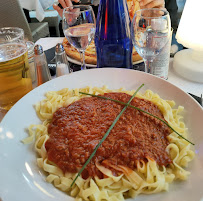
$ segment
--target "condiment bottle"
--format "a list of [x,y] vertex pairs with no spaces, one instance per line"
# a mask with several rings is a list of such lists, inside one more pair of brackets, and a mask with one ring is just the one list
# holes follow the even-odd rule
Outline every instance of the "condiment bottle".
[[51,77],[47,62],[46,56],[41,45],[35,45],[34,50],[35,55],[34,56],[34,60],[35,66],[37,73],[38,86],[52,79],[51,78]]
[[55,52],[56,66],[56,77],[57,77],[67,74],[71,73],[71,72],[68,61],[66,53],[65,53],[63,45],[60,43],[59,42],[56,46]]
[[102,67],[115,67],[128,68],[132,68],[132,50],[133,46],[130,31],[130,19],[126,0],[100,0],[97,17],[96,30],[95,37],[95,41],[97,56],[97,67],[101,68]]

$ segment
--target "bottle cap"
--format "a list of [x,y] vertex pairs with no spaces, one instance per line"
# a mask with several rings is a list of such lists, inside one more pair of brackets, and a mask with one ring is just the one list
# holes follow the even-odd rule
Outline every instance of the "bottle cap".
[[56,53],[60,53],[64,52],[64,48],[62,44],[63,43],[57,43],[55,51]]
[[41,45],[35,45],[34,49],[35,55],[41,55],[43,53],[43,49]]

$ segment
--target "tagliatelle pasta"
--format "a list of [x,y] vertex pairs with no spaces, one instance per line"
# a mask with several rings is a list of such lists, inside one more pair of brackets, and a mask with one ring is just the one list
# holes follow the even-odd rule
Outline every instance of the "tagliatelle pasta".
[[[130,169],[129,167],[121,165],[108,164],[108,168],[100,163],[95,164],[96,168],[105,176],[101,179],[97,175],[84,179],[80,175],[71,189],[70,185],[78,173],[64,172],[52,162],[48,158],[47,152],[45,144],[49,138],[48,126],[52,120],[54,112],[55,112],[60,108],[71,104],[78,100],[79,100],[87,96],[79,93],[79,91],[97,95],[112,92],[121,92],[131,95],[136,91],[128,91],[122,88],[117,90],[110,90],[105,86],[101,88],[97,87],[87,87],[79,89],[63,89],[59,91],[51,91],[46,93],[46,99],[39,102],[36,106],[36,111],[39,117],[44,122],[40,125],[31,125],[29,128],[29,137],[24,140],[24,143],[29,143],[35,139],[35,149],[39,155],[37,162],[38,166],[48,173],[46,180],[57,188],[67,193],[78,200],[93,200],[98,201],[106,200],[110,201],[123,200],[129,197],[134,197],[140,194],[150,194],[168,190],[171,182],[177,179],[186,180],[190,172],[184,169],[193,158],[195,153],[192,151],[189,143],[173,132],[167,136],[169,143],[166,150],[172,161],[168,166],[160,165],[155,161],[149,158],[145,161],[141,160],[135,161],[136,165],[136,169]],[[159,95],[147,90],[144,94],[138,93],[136,97],[150,101],[158,106],[168,124],[187,139],[187,129],[182,119],[181,113],[184,108],[180,106],[174,110],[175,102],[161,99]],[[112,171],[112,170],[119,172],[116,176]]]

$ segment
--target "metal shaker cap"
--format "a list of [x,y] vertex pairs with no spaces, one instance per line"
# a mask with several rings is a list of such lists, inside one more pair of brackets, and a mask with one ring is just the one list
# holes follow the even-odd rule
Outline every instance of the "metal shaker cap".
[[43,49],[41,45],[35,45],[34,50],[35,55],[41,55],[43,53]]
[[64,48],[62,44],[63,43],[57,43],[55,51],[56,53],[60,53],[64,52]]

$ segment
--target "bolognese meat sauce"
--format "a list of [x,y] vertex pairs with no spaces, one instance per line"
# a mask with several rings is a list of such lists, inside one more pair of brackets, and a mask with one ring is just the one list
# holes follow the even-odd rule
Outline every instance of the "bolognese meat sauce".
[[[60,108],[54,113],[52,121],[48,128],[49,138],[45,145],[49,160],[55,163],[64,172],[78,172],[87,160],[99,142],[105,134],[125,105],[95,97],[85,97],[65,107]],[[83,177],[93,176],[96,175],[101,176],[95,165],[97,161],[100,163],[107,160],[116,165],[123,165],[132,169],[136,169],[136,161],[141,160],[153,159],[160,165],[166,165],[172,162],[165,149],[169,142],[166,138],[170,133],[170,129],[163,123],[159,120],[147,114],[132,108],[128,107],[117,122],[107,138],[98,149],[95,155],[85,169],[83,173]],[[135,97],[132,101],[131,105],[138,107],[164,120],[163,116],[158,107],[149,101]],[[127,103],[131,97],[130,95],[123,93],[106,93],[104,96]]]

